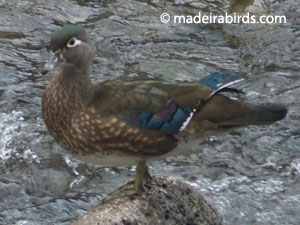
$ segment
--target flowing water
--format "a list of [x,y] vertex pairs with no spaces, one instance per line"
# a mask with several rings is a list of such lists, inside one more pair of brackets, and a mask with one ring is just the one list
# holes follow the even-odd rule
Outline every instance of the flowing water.
[[[0,224],[36,225],[53,224],[67,225],[99,203],[106,195],[134,177],[135,168],[123,168],[93,167],[74,160],[63,152],[48,133],[41,117],[41,96],[46,83],[52,78],[51,74],[41,75],[41,69],[47,57],[46,47],[52,32],[65,23],[83,23],[89,31],[96,49],[96,56],[93,66],[93,78],[96,82],[124,75],[130,76],[145,75],[170,80],[198,80],[212,71],[227,70],[242,72],[247,80],[238,87],[248,93],[243,97],[248,101],[258,103],[274,102],[286,104],[290,110],[287,118],[270,126],[245,128],[223,135],[199,141],[199,145],[191,146],[196,152],[189,155],[172,157],[152,164],[150,169],[153,174],[164,176],[173,176],[194,186],[216,206],[222,216],[226,225],[260,225],[264,224],[283,225],[300,225],[300,97],[300,18],[300,4],[293,0],[260,0],[238,1],[208,0],[204,1],[182,0],[167,1],[147,0],[134,1],[130,0],[101,1],[65,0],[60,1],[32,0],[0,0]],[[164,11],[172,15],[196,15],[200,12],[221,15],[227,12],[242,13],[249,10],[254,14],[286,15],[287,23],[274,25],[266,24],[186,24],[162,23],[159,18]]]

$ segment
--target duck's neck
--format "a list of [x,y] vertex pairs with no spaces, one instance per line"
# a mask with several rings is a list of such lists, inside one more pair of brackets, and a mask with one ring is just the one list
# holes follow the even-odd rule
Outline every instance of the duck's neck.
[[88,75],[88,73],[71,73],[71,70],[67,71],[62,68],[60,74],[55,77],[48,85],[44,93],[42,104],[43,106],[43,116],[46,124],[52,135],[58,140],[60,136],[69,132],[72,121],[73,116],[88,109],[88,107],[94,94],[94,88]]
[[60,75],[61,74],[62,74],[66,77],[70,77],[70,79],[75,78],[77,78],[85,80],[90,80],[90,75],[89,77],[90,71],[90,64],[80,65],[73,65],[75,64],[65,62],[61,67]]
[[59,81],[61,96],[60,100],[63,104],[66,110],[71,112],[79,110],[86,107],[92,99],[94,92],[94,88],[89,75],[89,69],[81,70],[76,69],[69,67],[63,66],[61,72],[59,76],[60,81]]

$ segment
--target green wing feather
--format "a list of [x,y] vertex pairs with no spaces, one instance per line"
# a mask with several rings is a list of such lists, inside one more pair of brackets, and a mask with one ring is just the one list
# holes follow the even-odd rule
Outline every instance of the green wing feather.
[[210,89],[198,83],[178,82],[170,83],[152,79],[144,80],[132,80],[128,79],[126,80],[118,80],[106,81],[100,84],[97,89],[93,99],[93,103],[96,107],[99,113],[103,115],[111,115],[121,113],[125,111],[140,110],[155,113],[159,112],[164,109],[164,105],[168,99],[172,99],[177,104],[181,107],[192,108],[196,108],[200,100],[198,99],[207,100],[212,92]]

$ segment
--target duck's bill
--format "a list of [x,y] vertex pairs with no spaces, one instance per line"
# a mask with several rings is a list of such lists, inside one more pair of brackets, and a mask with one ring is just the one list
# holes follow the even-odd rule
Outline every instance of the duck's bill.
[[49,53],[49,57],[43,68],[42,73],[44,74],[48,72],[53,70],[58,67],[58,66],[63,60],[61,53],[61,51],[58,51],[54,52],[50,51]]

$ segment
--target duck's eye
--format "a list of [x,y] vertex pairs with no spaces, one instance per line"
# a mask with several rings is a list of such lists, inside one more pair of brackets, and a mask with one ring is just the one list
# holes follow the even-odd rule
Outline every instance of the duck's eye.
[[67,47],[71,48],[76,46],[80,44],[82,42],[74,37],[70,39],[69,39],[67,43]]

